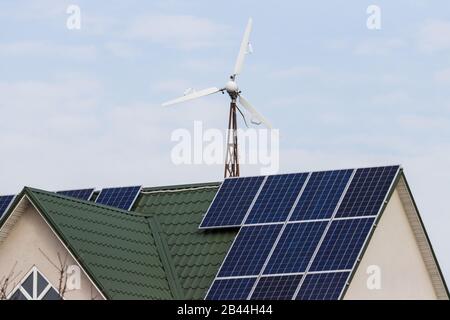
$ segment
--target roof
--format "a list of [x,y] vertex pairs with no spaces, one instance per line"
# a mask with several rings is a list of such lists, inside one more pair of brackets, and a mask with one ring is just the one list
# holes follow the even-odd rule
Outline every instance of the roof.
[[162,236],[167,244],[172,264],[174,268],[182,290],[182,298],[187,299],[203,299],[217,272],[238,230],[236,229],[201,231],[198,228],[205,212],[206,212],[218,189],[220,183],[209,183],[168,187],[144,189],[134,210],[157,217],[162,231]]
[[[107,298],[116,299],[203,299],[217,272],[238,230],[236,229],[200,231],[198,227],[221,183],[207,183],[143,189],[132,211],[125,211],[41,190],[26,187],[16,199],[16,203],[26,194],[58,234],[61,239],[72,252]],[[15,207],[15,202],[6,214],[0,226],[4,223]]]
[[[20,200],[26,195],[53,228],[106,298],[113,299],[204,299],[239,229],[235,228],[199,230],[199,226],[210,204],[217,193],[220,183],[206,183],[163,187],[143,188],[131,212],[80,200],[33,188],[25,188],[12,205],[0,223],[1,228]],[[436,271],[444,281],[438,265]],[[437,262],[431,247],[432,260]]]
[[[155,224],[154,218],[75,199],[40,190],[29,188],[25,188],[17,198],[16,203],[26,195],[56,232],[78,261],[107,298],[116,299],[169,299],[174,297],[172,291],[173,284],[167,275],[163,261],[160,257],[161,249],[158,244],[158,235],[155,231]],[[1,227],[14,210],[9,210],[0,225]]]

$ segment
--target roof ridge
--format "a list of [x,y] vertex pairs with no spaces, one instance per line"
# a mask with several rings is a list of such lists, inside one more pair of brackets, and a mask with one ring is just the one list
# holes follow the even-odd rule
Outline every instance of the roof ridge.
[[159,186],[149,187],[144,187],[143,186],[142,191],[146,193],[154,191],[161,191],[159,192],[168,191],[176,191],[184,189],[189,190],[196,190],[201,188],[210,187],[217,187],[223,182],[206,182],[204,183],[196,183],[188,184],[170,185]]
[[77,203],[79,203],[95,207],[100,207],[104,209],[122,214],[127,214],[134,217],[142,217],[142,215],[137,212],[132,211],[128,211],[110,206],[105,205],[90,201],[83,200],[68,196],[56,193],[57,192],[52,192],[41,189],[26,186],[23,190],[28,190],[32,192],[35,192],[47,195],[53,197],[63,199]]

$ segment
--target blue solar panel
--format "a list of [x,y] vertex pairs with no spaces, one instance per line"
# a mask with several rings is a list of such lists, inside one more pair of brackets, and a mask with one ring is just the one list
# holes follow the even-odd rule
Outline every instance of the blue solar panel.
[[140,191],[141,187],[139,185],[134,187],[109,188],[103,189],[100,193],[96,200],[96,204],[97,203],[114,207],[125,210],[130,210]]
[[[268,176],[262,186],[259,182],[255,192],[246,192],[239,191],[234,195],[236,186],[223,189],[229,193],[222,196],[226,199],[251,194],[244,208],[234,205],[232,201],[222,203],[220,209],[226,216],[212,218],[226,226],[227,221],[233,221],[233,225],[242,227],[221,267],[213,286],[217,297],[219,290],[225,290],[222,300],[227,298],[246,299],[251,291],[251,299],[339,299],[341,294],[370,233],[382,205],[399,170],[399,166],[317,172],[311,173],[308,180],[308,173]],[[248,280],[249,276],[258,276],[257,280]],[[230,292],[241,288],[244,292]]]
[[345,188],[352,174],[353,170],[339,170],[335,171],[317,172],[312,174],[290,219],[290,221],[296,221],[314,219],[329,219],[332,215]]
[[274,222],[281,222],[285,221],[295,201],[299,194],[308,175],[307,173],[302,173],[300,174],[289,174],[269,176],[260,193],[245,223],[246,224]]
[[13,195],[9,195],[5,196],[0,196],[0,219],[6,211],[13,200],[15,196]]
[[263,265],[269,254],[282,227],[281,225],[263,225],[261,226],[256,226],[242,227],[235,241],[230,249],[226,258],[219,272],[219,277],[254,275],[258,275],[262,269]]
[[257,278],[238,278],[234,279],[215,280],[210,289],[206,298],[208,300],[246,300]]
[[363,218],[359,219],[335,220],[331,224],[316,256],[311,266],[310,271],[341,270],[352,269],[356,260],[373,225],[375,218]]
[[302,275],[290,275],[288,276],[279,276],[261,277],[254,290],[251,297],[252,300],[291,300],[301,280]]
[[349,276],[350,272],[334,272],[332,273],[327,273],[311,274],[307,274],[304,280],[297,295],[296,300],[338,300],[346,284],[346,282]]
[[82,200],[88,201],[92,195],[94,191],[93,187],[89,189],[67,190],[65,191],[58,191],[57,194],[59,194],[77,199]]
[[320,222],[296,223],[287,225],[264,271],[264,274],[270,274],[293,273],[304,272],[311,258],[328,223],[327,221],[322,221]]
[[248,210],[264,179],[264,177],[235,178],[231,179],[226,179],[223,183],[199,228],[231,226],[240,226]]
[[342,202],[337,213],[336,217],[350,217],[376,215],[380,209],[399,168],[399,166],[390,166],[388,167],[366,168],[357,170]]

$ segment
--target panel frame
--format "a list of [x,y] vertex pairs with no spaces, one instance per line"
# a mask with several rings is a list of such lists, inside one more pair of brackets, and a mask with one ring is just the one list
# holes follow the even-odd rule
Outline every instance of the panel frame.
[[[74,198],[83,201],[90,201],[90,199],[92,199],[94,192],[95,194],[96,188],[88,188],[84,189],[80,189],[66,190],[61,190],[54,192],[59,195]],[[87,200],[74,197],[69,196],[62,193],[63,192],[79,191],[83,191],[81,190],[92,190]]]
[[[375,226],[376,216],[374,215],[370,215],[372,216],[362,216],[354,217],[348,218],[350,217],[340,218],[336,218],[332,220],[330,224],[330,229],[334,222],[347,221],[348,221],[353,220],[351,221],[360,220],[373,219],[372,225],[370,227],[362,244],[361,248],[364,246],[368,238]],[[348,269],[338,269],[318,270],[314,270],[308,273],[311,273],[319,271],[326,271],[328,272],[336,270],[352,270],[352,268]],[[357,255],[356,256],[355,261],[359,259],[359,254],[361,250],[362,249],[360,249]],[[323,245],[323,241],[317,253],[320,251],[322,245]],[[326,234],[324,240],[328,234],[328,229]],[[311,266],[315,263],[315,258]],[[314,257],[317,258],[317,255]]]
[[[260,225],[274,223],[278,222],[279,223],[284,223],[289,220],[289,219],[299,200],[299,195],[301,195],[306,187],[311,176],[313,172],[303,172],[301,173],[294,173],[278,174],[274,175],[266,176],[265,182],[271,177],[281,176],[294,175],[306,175],[306,177],[298,193],[296,198],[292,204],[292,206],[287,215],[285,219],[281,221],[275,221],[247,223],[247,221],[252,211],[253,210],[249,210],[245,218],[242,222],[241,226],[252,225]],[[255,204],[261,192],[262,192],[263,186],[262,187],[258,194],[258,197],[255,197]],[[249,209],[253,209],[254,203],[252,207],[252,208]]]
[[[95,198],[95,203],[99,205],[103,205],[127,211],[130,211],[133,207],[136,202],[137,199],[142,191],[143,187],[141,186],[129,186],[127,187],[118,187],[102,188],[97,196],[96,200]],[[132,187],[139,187],[139,190],[133,200],[128,209],[123,209],[108,205],[100,203],[97,202],[104,189],[118,189],[125,188],[129,188]],[[91,196],[92,198],[92,195]]]
[[[291,220],[294,216],[297,210],[298,202],[295,206],[294,209],[289,218],[289,222],[297,222],[319,220],[325,220],[327,221],[332,219],[332,214],[333,216],[334,211],[338,205],[341,198],[342,194],[346,193],[348,189],[347,187],[350,180],[351,180],[357,169],[338,169],[340,170],[320,171],[311,172],[311,178],[312,180],[314,174],[318,174],[320,173],[324,174],[336,172],[341,172],[344,174],[346,170],[349,174],[349,175],[343,189],[342,190],[340,196],[337,200],[338,200],[335,205],[334,208],[329,217],[316,219],[299,219]],[[315,197],[317,193],[317,189],[316,192],[313,197]],[[305,190],[306,192],[306,187]]]
[[[355,169],[356,171],[361,170],[379,169],[382,168],[393,168],[397,167],[397,169],[389,186],[386,191],[386,193],[383,199],[382,205],[378,208],[377,212],[373,214],[355,215],[357,216],[352,215],[346,216],[347,215],[342,216],[338,216],[338,218],[345,218],[349,217],[349,218],[353,217],[364,216],[378,216],[380,213],[382,208],[386,201],[387,197],[387,195],[391,195],[390,194],[395,181],[396,182],[399,176],[400,172],[402,172],[402,167],[399,165],[385,165],[387,166],[369,167],[364,167]],[[340,214],[339,210],[336,215]]]
[[[350,269],[337,269],[339,270],[324,271],[320,271],[310,272],[306,275],[305,273],[304,277],[305,279],[304,281],[302,277],[302,282],[306,281],[307,280],[307,276],[311,276],[325,274],[331,274],[344,273],[348,273],[347,277],[345,280],[345,285],[342,287],[346,287],[347,285],[348,279],[350,275],[352,270]],[[298,295],[300,292],[301,288],[300,286],[300,290],[294,295],[293,299],[297,301],[302,301],[301,299],[297,300]],[[339,300],[341,295],[342,289],[341,289],[338,296],[337,300]],[[320,299],[312,299],[308,301],[313,301],[313,300],[317,301]],[[321,301],[325,300],[325,299],[321,299]],[[330,300],[331,299],[326,299],[328,300]]]
[[[250,300],[253,295],[254,295],[258,285],[264,279],[268,279],[286,277],[300,277],[300,279],[296,280],[299,283],[305,275],[302,273],[290,273],[286,274],[282,274],[278,275],[273,274],[267,275],[262,275],[264,276],[258,278],[253,285],[253,287],[250,293],[247,298],[247,300]],[[295,293],[296,287],[295,285],[293,288],[293,292]],[[263,298],[262,300],[273,300],[271,299],[267,299]],[[285,300],[283,299],[275,299],[278,300]],[[258,298],[259,301],[262,298]]]
[[13,196],[12,197],[12,198],[8,205],[6,207],[4,211],[2,212],[0,212],[0,221],[3,217],[8,211],[9,210],[16,199],[17,198],[17,194],[15,195],[5,195],[5,197]]
[[202,218],[202,220],[198,228],[200,230],[209,230],[216,229],[221,228],[219,229],[233,228],[242,227],[249,214],[255,203],[268,178],[268,176],[262,176],[264,177],[262,182],[249,207],[244,217],[239,225],[231,225],[209,226],[205,226],[201,227],[208,214],[212,206],[220,192],[224,184],[225,180],[229,180],[243,178],[251,178],[262,177],[260,176],[250,176],[248,177],[230,177],[225,179],[221,184],[208,207],[208,208]]
[[[246,225],[241,228],[235,237],[228,251],[219,268],[213,282],[213,284],[216,279],[221,280],[230,278],[249,277],[258,277],[258,275],[251,275],[231,276],[219,276],[224,264],[233,248],[241,232],[244,228],[245,227],[256,227],[252,225],[250,226]],[[281,223],[273,223],[269,224],[257,225],[258,226],[266,226],[277,225],[281,225]],[[281,232],[283,228],[283,225],[280,230],[275,241],[275,243],[278,239],[278,237]],[[268,256],[270,256],[272,251],[273,247],[269,251]],[[266,262],[264,259],[263,267]]]
[[[230,277],[218,279],[218,281],[236,280],[239,279],[255,279],[256,282],[256,276],[241,276],[239,277]],[[211,284],[204,298],[204,300],[219,301],[216,299],[208,299],[208,297],[214,284],[216,280],[215,278],[214,280]],[[238,301],[240,300],[232,299],[230,299],[234,301],[234,300]]]

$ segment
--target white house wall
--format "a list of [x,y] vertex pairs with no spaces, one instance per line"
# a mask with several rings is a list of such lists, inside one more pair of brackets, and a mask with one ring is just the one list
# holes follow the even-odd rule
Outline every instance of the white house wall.
[[[409,222],[397,189],[395,190],[377,226],[365,253],[345,295],[344,299],[437,299],[437,295],[433,286],[429,273],[422,256],[415,236]],[[376,273],[380,272],[380,288],[377,288]]]

